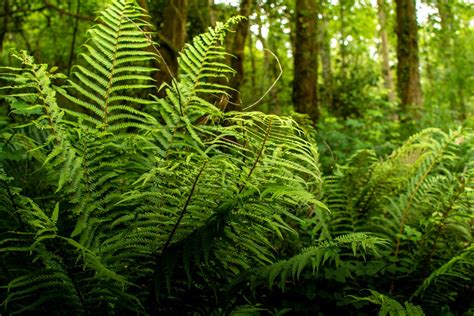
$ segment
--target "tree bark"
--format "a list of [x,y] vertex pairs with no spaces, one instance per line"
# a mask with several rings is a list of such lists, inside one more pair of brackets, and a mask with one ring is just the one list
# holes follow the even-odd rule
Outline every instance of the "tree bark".
[[322,75],[324,83],[323,90],[323,94],[321,97],[322,105],[329,109],[332,105],[333,97],[333,76],[331,63],[330,38],[328,32],[328,15],[324,10],[327,6],[326,0],[321,0],[320,3],[320,10],[319,10],[322,15],[319,26],[319,38],[320,54],[322,66]]
[[168,83],[177,76],[178,68],[178,54],[183,47],[186,39],[186,27],[188,4],[188,0],[168,0],[165,5],[163,23],[159,40],[160,46],[159,51],[162,58],[161,59],[159,67],[160,71],[156,73],[155,77],[158,88],[159,87],[166,82]]
[[317,9],[316,0],[296,0],[296,8],[295,39],[294,62],[293,98],[293,103],[296,111],[302,113],[308,114],[316,126],[319,115],[317,96],[317,73],[318,65],[317,61],[316,28]]
[[397,71],[397,87],[401,105],[401,117],[417,118],[421,117],[422,93],[420,81],[418,44],[417,33],[418,28],[416,18],[416,11],[415,0],[396,0],[396,30],[398,42],[397,43],[397,56],[398,60]]
[[453,2],[448,0],[437,0],[436,4],[440,18],[441,30],[441,45],[440,49],[441,55],[448,73],[445,80],[449,80],[451,85],[455,86],[455,89],[448,89],[447,92],[453,113],[459,111],[459,117],[462,121],[467,117],[465,100],[464,95],[463,88],[464,79],[462,73],[459,69],[457,60],[459,52],[459,46],[457,46],[456,24],[452,10]]
[[[70,75],[72,66],[74,60],[75,52],[76,40],[78,29],[79,23],[79,19],[76,15],[76,17],[74,17],[73,26],[73,30],[70,49],[69,55],[67,72],[68,76]],[[81,2],[81,0],[77,0],[76,13],[78,15],[80,14]]]
[[0,28],[0,52],[4,51],[3,50],[3,43],[6,35],[8,31],[8,19],[10,15],[9,4],[9,0],[4,0],[3,8],[3,19],[2,24]]
[[229,102],[225,111],[240,110],[242,104],[239,91],[244,75],[244,50],[249,28],[249,20],[248,20],[251,10],[252,0],[241,0],[240,7],[240,15],[246,17],[246,19],[241,21],[236,28],[232,50],[232,54],[236,57],[231,59],[231,67],[237,72],[231,80],[229,86],[233,89],[230,93]]
[[191,29],[188,29],[188,35],[190,38],[208,31],[208,27],[212,26],[214,28],[215,24],[214,0],[189,0],[188,11],[188,18],[193,26]]
[[209,12],[210,26],[213,27],[216,25],[216,16],[214,0],[208,0]]
[[339,0],[340,18],[340,40],[339,44],[340,48],[340,75],[343,80],[347,79],[346,78],[346,72],[347,64],[346,59],[347,55],[346,38],[346,28],[345,9],[346,11],[345,4],[345,0]]
[[[261,16],[261,10],[265,11],[265,9],[261,7],[257,7],[255,11],[256,12],[257,24],[258,27],[257,38],[260,42],[264,51],[263,56],[263,73],[267,75],[270,71],[270,63],[269,54],[266,50],[268,49],[268,45],[267,41],[263,35],[263,28]],[[259,96],[263,94],[265,90],[270,84],[267,76],[264,76],[260,81],[257,91]],[[266,99],[266,102],[270,102],[268,95],[264,100]],[[265,12],[262,13],[265,15]]]
[[389,46],[387,32],[386,27],[385,0],[377,0],[378,17],[379,21],[380,28],[381,46],[382,66],[382,70],[384,81],[384,85],[387,91],[388,95],[388,99],[391,103],[395,101],[395,97],[393,80],[391,70],[390,71]]
[[249,51],[252,73],[250,74],[250,78],[253,89],[257,88],[256,76],[257,70],[256,60],[255,56],[254,47],[254,41],[253,37],[251,33],[249,33],[248,36],[248,43]]

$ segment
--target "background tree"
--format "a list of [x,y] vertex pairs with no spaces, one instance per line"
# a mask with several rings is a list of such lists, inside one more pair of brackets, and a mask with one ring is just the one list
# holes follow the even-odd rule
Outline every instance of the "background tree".
[[317,97],[318,67],[317,56],[318,56],[316,27],[317,9],[317,5],[315,0],[296,0],[295,13],[295,31],[294,54],[294,67],[293,90],[293,103],[296,111],[307,114],[312,120],[314,125],[317,123],[319,116],[318,102]]
[[388,96],[389,101],[394,102],[395,100],[395,94],[393,80],[390,65],[389,39],[388,41],[387,27],[386,9],[384,0],[377,0],[377,8],[380,30],[381,49],[382,69],[384,81],[384,85],[387,90]]
[[[409,19],[401,19],[394,0],[252,0],[189,0],[185,3],[167,0],[6,0],[0,6],[0,145],[0,283],[0,313],[63,314],[217,314],[350,314],[373,315],[380,311],[411,315],[432,314],[465,315],[474,310],[473,264],[474,117],[474,7],[466,0],[397,1],[413,7]],[[391,99],[388,74],[397,60],[397,51],[408,52],[412,37],[404,44],[396,25],[417,25],[418,73],[423,95],[421,104],[401,104],[399,98]],[[173,63],[179,55],[175,85],[157,94],[152,65],[164,64],[142,31],[155,31],[154,39],[164,51],[173,38],[186,38],[189,45],[172,47]],[[232,93],[242,111],[223,111],[226,93]],[[115,4],[91,32],[86,32],[99,9]],[[236,28],[239,17],[220,24],[241,12],[249,18],[245,29]],[[136,2],[151,16],[131,13]],[[397,76],[397,85],[408,86],[409,77]],[[194,38],[213,24],[218,31]],[[230,53],[239,72],[233,78]],[[236,41],[242,30],[247,32],[246,39]],[[225,88],[238,80],[237,91]],[[241,7],[250,4],[248,12]]]
[[320,22],[318,26],[319,40],[319,47],[320,57],[322,68],[322,75],[323,81],[321,97],[321,104],[327,108],[327,109],[331,109],[333,105],[333,77],[331,49],[331,45],[329,31],[329,22],[330,18],[329,13],[329,5],[328,1],[324,0],[320,0],[319,5],[319,9],[321,16]]
[[236,72],[234,76],[230,81],[230,85],[234,90],[230,92],[229,100],[226,108],[228,111],[240,109],[241,107],[240,89],[244,74],[244,53],[249,27],[249,18],[252,7],[252,0],[241,0],[239,14],[246,18],[240,22],[236,28],[233,40],[232,49],[231,51],[234,56],[231,60],[230,65]]
[[188,14],[188,0],[167,0],[164,8],[162,24],[160,26],[159,39],[159,50],[161,57],[161,59],[159,67],[160,71],[156,73],[155,77],[158,88],[165,82],[171,82],[172,78],[177,76],[178,64],[177,58],[179,53],[183,47],[186,39],[187,31],[186,25]]
[[421,108],[423,100],[420,79],[418,44],[418,27],[416,17],[416,0],[396,0],[396,31],[398,40],[397,45],[397,56],[398,60],[397,69],[397,85],[401,108],[401,115],[415,118],[419,118],[421,114]]

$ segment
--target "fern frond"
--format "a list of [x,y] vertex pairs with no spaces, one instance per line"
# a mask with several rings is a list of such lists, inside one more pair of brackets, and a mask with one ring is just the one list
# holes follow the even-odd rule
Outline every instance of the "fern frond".
[[[138,109],[136,105],[149,105],[151,102],[140,97],[130,97],[129,92],[135,90],[149,89],[154,87],[153,79],[149,74],[157,70],[145,64],[158,56],[150,50],[153,44],[149,39],[149,33],[142,31],[150,26],[145,21],[144,16],[132,1],[120,0],[112,3],[102,14],[100,18],[102,23],[89,30],[90,42],[84,45],[86,52],[80,54],[85,62],[84,66],[76,66],[73,76],[78,80],[70,81],[71,89],[75,91],[74,94],[63,91],[63,95],[72,103],[83,109],[91,118],[86,120],[91,123],[97,128],[118,132],[132,128],[147,129],[157,123],[153,117],[144,113]],[[79,118],[85,116],[79,110],[77,114],[69,112]]]
[[409,302],[405,302],[404,305],[395,300],[390,297],[380,293],[374,290],[367,290],[372,294],[366,297],[362,297],[350,296],[359,301],[368,301],[372,303],[380,306],[380,310],[378,315],[383,316],[387,315],[394,316],[421,316],[425,315],[421,307],[413,304]]
[[262,269],[259,273],[260,277],[268,278],[270,288],[274,283],[275,278],[280,276],[280,287],[284,288],[287,278],[299,279],[301,272],[310,265],[313,275],[324,265],[333,261],[336,265],[340,264],[340,253],[342,248],[347,248],[353,251],[354,256],[359,253],[363,255],[371,253],[377,255],[382,248],[388,245],[387,240],[361,233],[354,233],[336,237],[335,239],[322,241],[317,245],[305,248],[297,255],[289,259],[280,261]]

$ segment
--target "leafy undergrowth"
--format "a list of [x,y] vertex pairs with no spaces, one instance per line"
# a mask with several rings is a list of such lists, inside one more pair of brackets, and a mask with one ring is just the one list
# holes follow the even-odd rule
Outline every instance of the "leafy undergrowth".
[[332,175],[321,176],[317,146],[293,119],[255,112],[223,112],[212,102],[220,95],[227,96],[229,90],[223,83],[234,71],[224,63],[227,55],[222,46],[226,31],[241,18],[234,18],[195,38],[180,55],[180,77],[164,87],[167,96],[159,98],[154,90],[151,61],[158,58],[146,31],[149,27],[142,14],[131,1],[117,0],[101,14],[100,21],[90,32],[81,60],[70,79],[44,64],[39,65],[25,52],[13,54],[22,64],[18,67],[1,67],[2,97],[10,112],[0,112],[0,249],[1,275],[0,297],[4,314],[72,314],[77,315],[178,313],[183,314],[340,314],[356,311],[361,314],[413,315],[427,313],[462,314],[472,312],[474,249],[472,245],[473,201],[473,136],[465,130],[446,132],[430,128],[414,135],[383,160],[372,150],[358,150],[347,162],[334,165]]

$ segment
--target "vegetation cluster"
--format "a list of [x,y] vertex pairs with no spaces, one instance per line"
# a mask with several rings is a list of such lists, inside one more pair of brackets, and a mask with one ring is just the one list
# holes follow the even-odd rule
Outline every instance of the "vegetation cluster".
[[[0,69],[0,314],[91,315],[154,315],[158,314],[235,315],[425,315],[468,315],[474,313],[474,247],[472,240],[474,193],[474,136],[469,108],[472,97],[454,105],[433,100],[450,100],[450,91],[432,93],[425,98],[438,105],[420,117],[418,104],[406,103],[401,113],[385,88],[379,92],[370,61],[362,69],[350,66],[334,77],[331,91],[296,73],[293,84],[312,85],[333,108],[301,108],[295,95],[307,99],[306,90],[290,95],[284,90],[269,90],[262,103],[243,110],[242,100],[252,93],[251,80],[235,83],[246,63],[234,64],[243,56],[227,53],[229,35],[238,44],[239,29],[250,21],[243,16],[230,17],[225,23],[218,22],[185,44],[174,64],[164,74],[165,43],[155,43],[152,20],[142,4],[127,0],[113,0],[100,14],[80,50],[79,58],[61,66],[68,74],[39,61],[31,52],[14,50]],[[285,98],[294,104],[298,114],[280,106]],[[437,111],[450,114],[450,122],[438,123]],[[291,86],[284,75],[278,87]],[[269,55],[259,52],[270,68]],[[46,1],[50,9],[65,10]],[[73,18],[83,17],[78,6]],[[52,45],[40,53],[51,55]],[[281,67],[289,54],[277,61]]]

